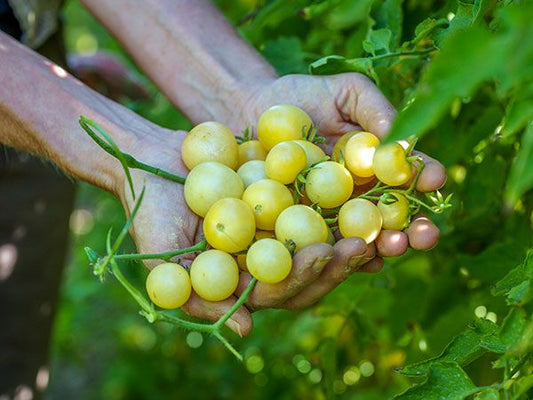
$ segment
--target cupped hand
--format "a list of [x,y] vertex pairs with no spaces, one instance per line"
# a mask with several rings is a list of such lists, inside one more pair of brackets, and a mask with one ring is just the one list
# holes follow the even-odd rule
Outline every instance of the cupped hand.
[[[250,312],[266,308],[283,308],[292,309],[305,307],[315,302],[331,289],[364,264],[367,269],[375,255],[374,245],[367,246],[361,239],[343,239],[333,246],[323,243],[312,245],[301,250],[294,256],[293,268],[290,274],[283,282],[274,285],[258,282],[251,293],[245,306],[241,306],[225,324],[242,337],[251,333],[253,323]],[[203,240],[200,218],[191,211],[186,205],[183,192],[183,185],[139,170],[130,170],[134,183],[135,190],[138,195],[144,185],[145,190],[144,197],[133,222],[130,232],[136,244],[138,253],[157,253],[189,247]],[[185,176],[187,171],[178,155],[184,132],[169,132],[163,149],[149,146],[138,156],[139,160],[181,176]],[[194,317],[215,321],[225,314],[237,300],[237,296],[245,289],[251,280],[251,275],[241,271],[239,285],[235,295],[223,301],[211,302],[202,299],[194,293],[181,310]],[[124,182],[120,197],[128,213],[133,209],[135,203],[128,185]],[[196,254],[188,254],[172,259],[186,266],[190,264]],[[144,263],[151,268],[163,261],[160,260],[148,260]]]
[[[385,137],[389,131],[397,111],[370,79],[358,73],[345,73],[329,76],[287,75],[265,83],[252,92],[249,101],[250,107],[243,116],[237,116],[239,120],[230,121],[235,126],[254,126],[262,112],[274,105],[283,103],[297,106],[306,111],[317,126],[320,133],[325,136],[330,148],[343,133],[355,130],[364,130],[372,133],[381,138]],[[435,246],[439,236],[438,228],[428,219],[422,216],[415,216],[410,227],[403,232],[395,231],[384,231],[375,242],[378,256],[395,256],[403,254],[411,244],[415,249],[428,250]],[[420,192],[430,192],[440,188],[446,180],[445,169],[438,161],[420,152],[414,152],[424,160],[425,166],[415,188]],[[374,271],[380,260],[373,260],[370,268],[362,267],[363,271]]]

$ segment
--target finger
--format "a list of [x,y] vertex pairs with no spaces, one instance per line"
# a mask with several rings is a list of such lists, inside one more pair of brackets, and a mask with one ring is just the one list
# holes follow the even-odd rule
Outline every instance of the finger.
[[360,238],[345,238],[336,243],[334,247],[334,256],[326,266],[318,279],[295,296],[280,305],[281,308],[290,309],[298,309],[307,307],[311,305],[328,293],[365,263],[375,256],[375,247],[373,244],[367,245],[365,241]]
[[426,217],[422,215],[416,215],[404,232],[407,234],[409,240],[409,244],[413,249],[422,250],[428,250],[434,247],[438,242],[440,235],[439,229]]
[[[296,253],[293,259],[293,267],[288,277],[279,283],[271,284],[262,282],[258,282],[250,294],[247,302],[247,306],[254,310],[279,306],[283,302],[294,295],[313,282],[318,278],[326,265],[334,257],[334,251],[333,247],[325,243],[318,243],[306,247]],[[239,296],[247,286],[251,278],[249,274],[243,273],[236,292]]]
[[382,258],[378,257],[375,257],[360,267],[356,272],[375,273],[380,272],[382,268],[384,263]]
[[436,190],[440,188],[445,184],[446,180],[446,172],[444,167],[441,163],[434,159],[421,152],[413,151],[413,155],[420,156],[424,162],[425,166],[420,175],[419,179],[417,183],[416,188],[419,192],[430,192]]
[[378,254],[383,257],[390,257],[399,256],[405,253],[409,246],[408,238],[406,233],[400,231],[390,230],[382,230],[379,235],[376,239],[375,242]]
[[[182,310],[187,314],[193,317],[214,321],[217,321],[229,311],[236,301],[236,297],[232,296],[225,300],[217,302],[212,302],[202,299],[194,291],[186,304],[182,306]],[[243,337],[248,335],[251,333],[253,326],[253,322],[250,313],[245,306],[241,306],[225,323],[225,325],[240,336]]]
[[372,133],[381,138],[383,138],[389,131],[396,113],[395,109],[392,105],[372,81],[363,75],[355,73],[338,75],[338,79],[342,79],[340,94],[337,100],[338,106],[346,121],[352,123],[357,123],[365,130]]

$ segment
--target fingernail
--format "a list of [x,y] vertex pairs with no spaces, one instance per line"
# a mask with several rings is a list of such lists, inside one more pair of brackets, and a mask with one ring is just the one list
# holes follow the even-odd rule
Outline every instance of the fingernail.
[[360,268],[362,265],[361,258],[363,258],[359,255],[360,256],[353,256],[349,258],[348,262],[348,266],[352,272]]
[[332,258],[332,256],[327,256],[325,257],[318,257],[313,264],[312,267],[311,266],[313,272],[317,274],[321,272],[325,266]]
[[226,326],[227,326],[235,332],[242,338],[243,336],[240,325],[238,322],[231,318],[226,321]]

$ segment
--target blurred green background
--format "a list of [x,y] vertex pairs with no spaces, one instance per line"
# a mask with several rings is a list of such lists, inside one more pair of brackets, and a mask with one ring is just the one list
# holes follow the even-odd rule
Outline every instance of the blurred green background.
[[[483,351],[460,365],[478,387],[501,382],[510,368],[525,357],[521,378],[533,372],[529,356],[533,345],[529,284],[533,276],[533,267],[526,257],[532,241],[532,183],[533,35],[526,22],[532,16],[531,2],[386,0],[273,1],[221,0],[216,3],[243,34],[281,73],[307,73],[311,62],[315,73],[331,73],[355,70],[372,77],[397,108],[402,110],[402,127],[413,126],[412,132],[422,137],[417,147],[443,162],[449,174],[443,193],[454,193],[452,209],[433,218],[443,233],[438,247],[428,252],[410,251],[402,257],[386,260],[384,270],[376,275],[356,274],[311,309],[301,312],[269,310],[254,314],[255,332],[246,340],[226,334],[245,358],[241,364],[215,339],[160,323],[151,326],[139,313],[136,304],[112,278],[102,284],[93,276],[83,249],[88,245],[103,254],[107,229],[113,225],[116,233],[125,221],[122,208],[114,198],[91,186],[80,183],[77,204],[71,219],[71,246],[54,333],[50,383],[45,399],[232,399],[386,399],[407,389],[415,382],[394,369],[439,355],[447,344],[479,318],[501,327],[511,311],[518,312],[522,321],[508,347],[495,351]],[[64,9],[65,37],[69,52],[94,52],[107,49],[135,68],[122,49],[76,0],[67,1]],[[128,104],[132,109],[156,123],[176,129],[188,129],[190,124],[153,87],[151,100]],[[514,281],[507,292],[495,293],[495,284],[519,264],[525,272]],[[130,279],[141,289],[146,272],[140,265],[123,265]],[[509,389],[515,399],[530,398],[533,382],[523,383],[523,391]],[[492,363],[503,355],[510,364],[494,369]],[[520,294],[508,295],[512,288],[521,285]],[[506,43],[506,47],[489,47],[493,43]],[[315,62],[333,54],[341,57]]]

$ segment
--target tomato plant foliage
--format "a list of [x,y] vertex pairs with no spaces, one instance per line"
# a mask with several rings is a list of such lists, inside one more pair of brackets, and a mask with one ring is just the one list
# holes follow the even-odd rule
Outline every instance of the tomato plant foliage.
[[[241,365],[209,338],[182,332],[161,324],[149,327],[135,317],[135,307],[126,304],[120,289],[101,288],[84,270],[69,268],[56,330],[50,398],[65,398],[71,390],[80,399],[180,398],[325,399],[527,399],[533,397],[533,255],[532,251],[533,161],[533,5],[532,1],[461,0],[301,0],[241,1],[217,0],[217,4],[235,24],[242,35],[274,65],[280,74],[298,73],[327,74],[359,71],[373,80],[399,110],[390,139],[418,136],[417,147],[444,163],[449,176],[443,194],[453,193],[451,211],[433,218],[442,231],[438,246],[428,252],[410,251],[402,257],[386,260],[384,270],[374,275],[356,274],[314,307],[304,312],[273,311],[254,313],[255,333],[240,343],[246,359]],[[121,51],[97,23],[91,20],[71,1],[66,14],[67,45],[74,49],[79,38],[90,31],[101,47]],[[136,111],[161,124],[187,128],[164,100],[157,96],[145,104],[136,104]],[[73,264],[81,264],[83,245],[100,242],[103,229],[97,223],[90,234],[74,237]],[[109,226],[104,212],[118,213],[107,197],[94,211],[103,226]],[[94,366],[75,380],[70,377],[81,364]],[[81,206],[95,203],[80,197]],[[92,190],[83,190],[90,196],[102,196]],[[217,382],[207,388],[205,382]]]

